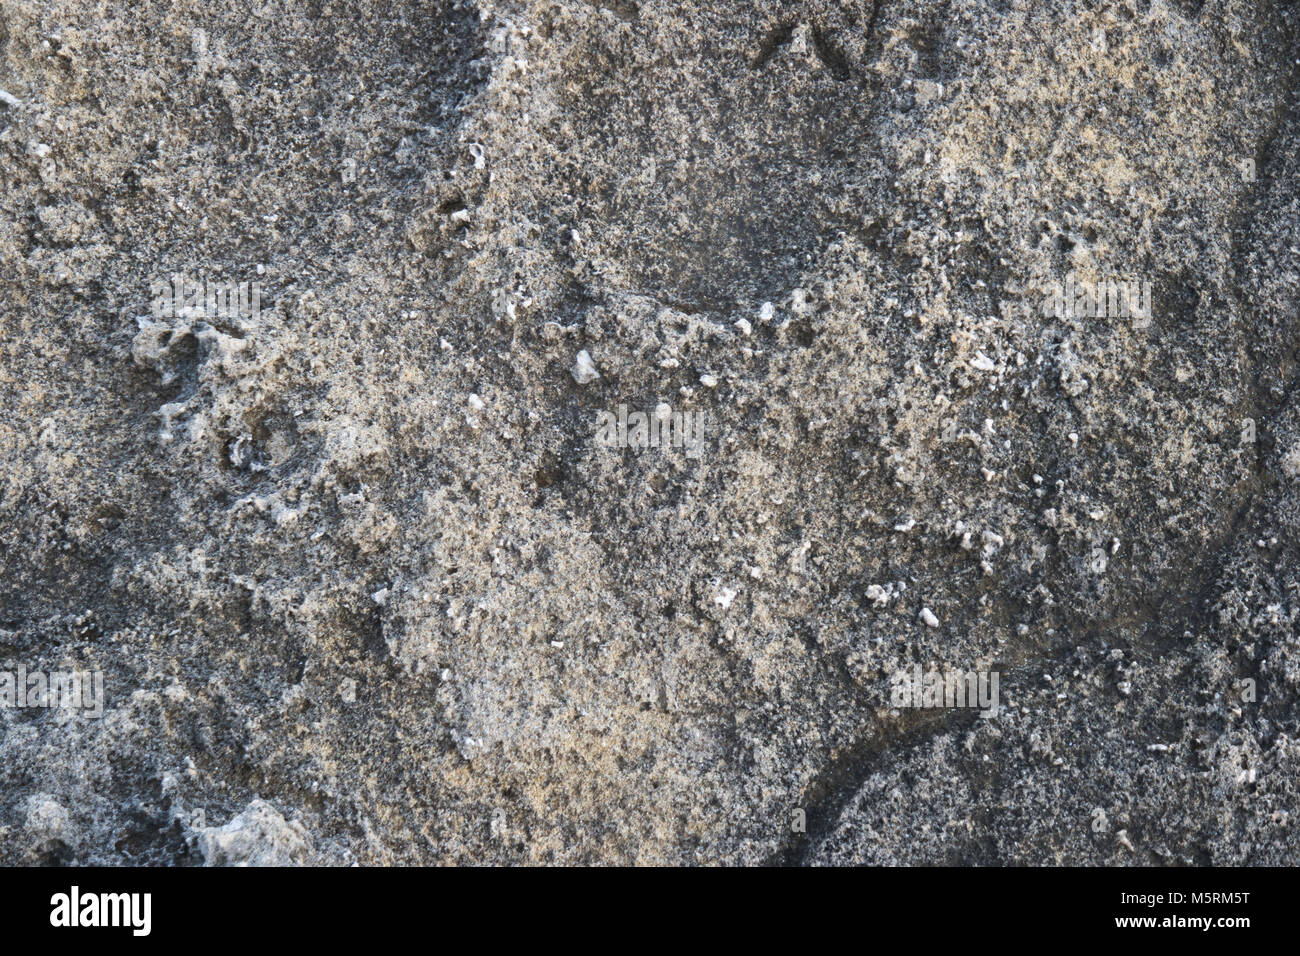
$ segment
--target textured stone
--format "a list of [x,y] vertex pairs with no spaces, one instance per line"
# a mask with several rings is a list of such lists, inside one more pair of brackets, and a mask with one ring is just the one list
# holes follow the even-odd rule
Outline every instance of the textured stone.
[[[47,708],[0,707],[0,863],[132,863],[1292,863],[1296,849],[1300,580],[1296,339],[1300,333],[1300,10],[1293,2],[1022,0],[498,0],[274,5],[0,1],[0,667],[103,672],[103,719]],[[890,677],[913,664],[1001,674],[999,715],[891,707]],[[597,419],[618,410],[704,422],[704,447],[596,442]],[[1150,282],[1150,315],[1064,307],[1063,286]],[[240,308],[166,297],[179,279],[250,286]]]

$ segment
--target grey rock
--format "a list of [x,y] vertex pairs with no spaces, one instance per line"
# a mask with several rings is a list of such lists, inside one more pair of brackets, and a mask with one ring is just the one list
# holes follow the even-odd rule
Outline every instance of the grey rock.
[[[0,118],[0,668],[103,673],[105,714],[0,706],[0,863],[493,864],[657,863],[1254,864],[1294,861],[1300,680],[1300,418],[1296,408],[1300,298],[1300,7],[1282,0],[1081,4],[1059,0],[560,0],[323,4],[318,17],[224,1],[0,5],[0,74],[14,99]],[[999,715],[894,706],[890,679],[914,665],[1001,674]],[[595,424],[618,408],[702,415],[703,448],[601,446]],[[1150,313],[1124,316],[1063,303],[1065,283],[1150,282]],[[258,308],[223,312],[175,291],[181,279],[258,284]]]

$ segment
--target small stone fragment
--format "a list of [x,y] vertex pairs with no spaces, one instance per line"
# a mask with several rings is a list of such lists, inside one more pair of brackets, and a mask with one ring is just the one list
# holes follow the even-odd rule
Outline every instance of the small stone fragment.
[[580,385],[585,385],[600,378],[600,375],[590,355],[585,349],[577,353],[575,363],[571,370],[574,380]]

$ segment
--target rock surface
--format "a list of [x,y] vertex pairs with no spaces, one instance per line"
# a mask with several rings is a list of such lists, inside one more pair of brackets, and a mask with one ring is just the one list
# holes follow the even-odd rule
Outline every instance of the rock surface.
[[[674,0],[332,0],[275,4],[0,0],[0,668],[103,673],[103,717],[48,707],[0,707],[0,863],[188,864],[634,863],[1280,864],[1294,862],[1300,797],[1300,405],[1300,7],[1284,0]],[[999,714],[895,706],[890,678],[913,665],[1000,674]],[[1149,282],[1149,315],[1046,308],[1061,283]],[[595,440],[598,416],[622,411],[627,432],[651,426],[657,447],[610,447]],[[243,300],[171,294],[185,280],[245,284]]]

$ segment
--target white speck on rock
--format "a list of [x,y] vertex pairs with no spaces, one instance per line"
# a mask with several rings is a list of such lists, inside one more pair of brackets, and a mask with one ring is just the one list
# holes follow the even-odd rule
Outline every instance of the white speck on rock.
[[575,381],[580,385],[584,385],[601,378],[590,355],[586,350],[578,351],[571,373]]
[[477,429],[481,427],[481,423],[478,416],[486,407],[482,399],[476,394],[472,394],[467,398],[468,411],[465,412],[465,419],[467,424],[472,428]]

